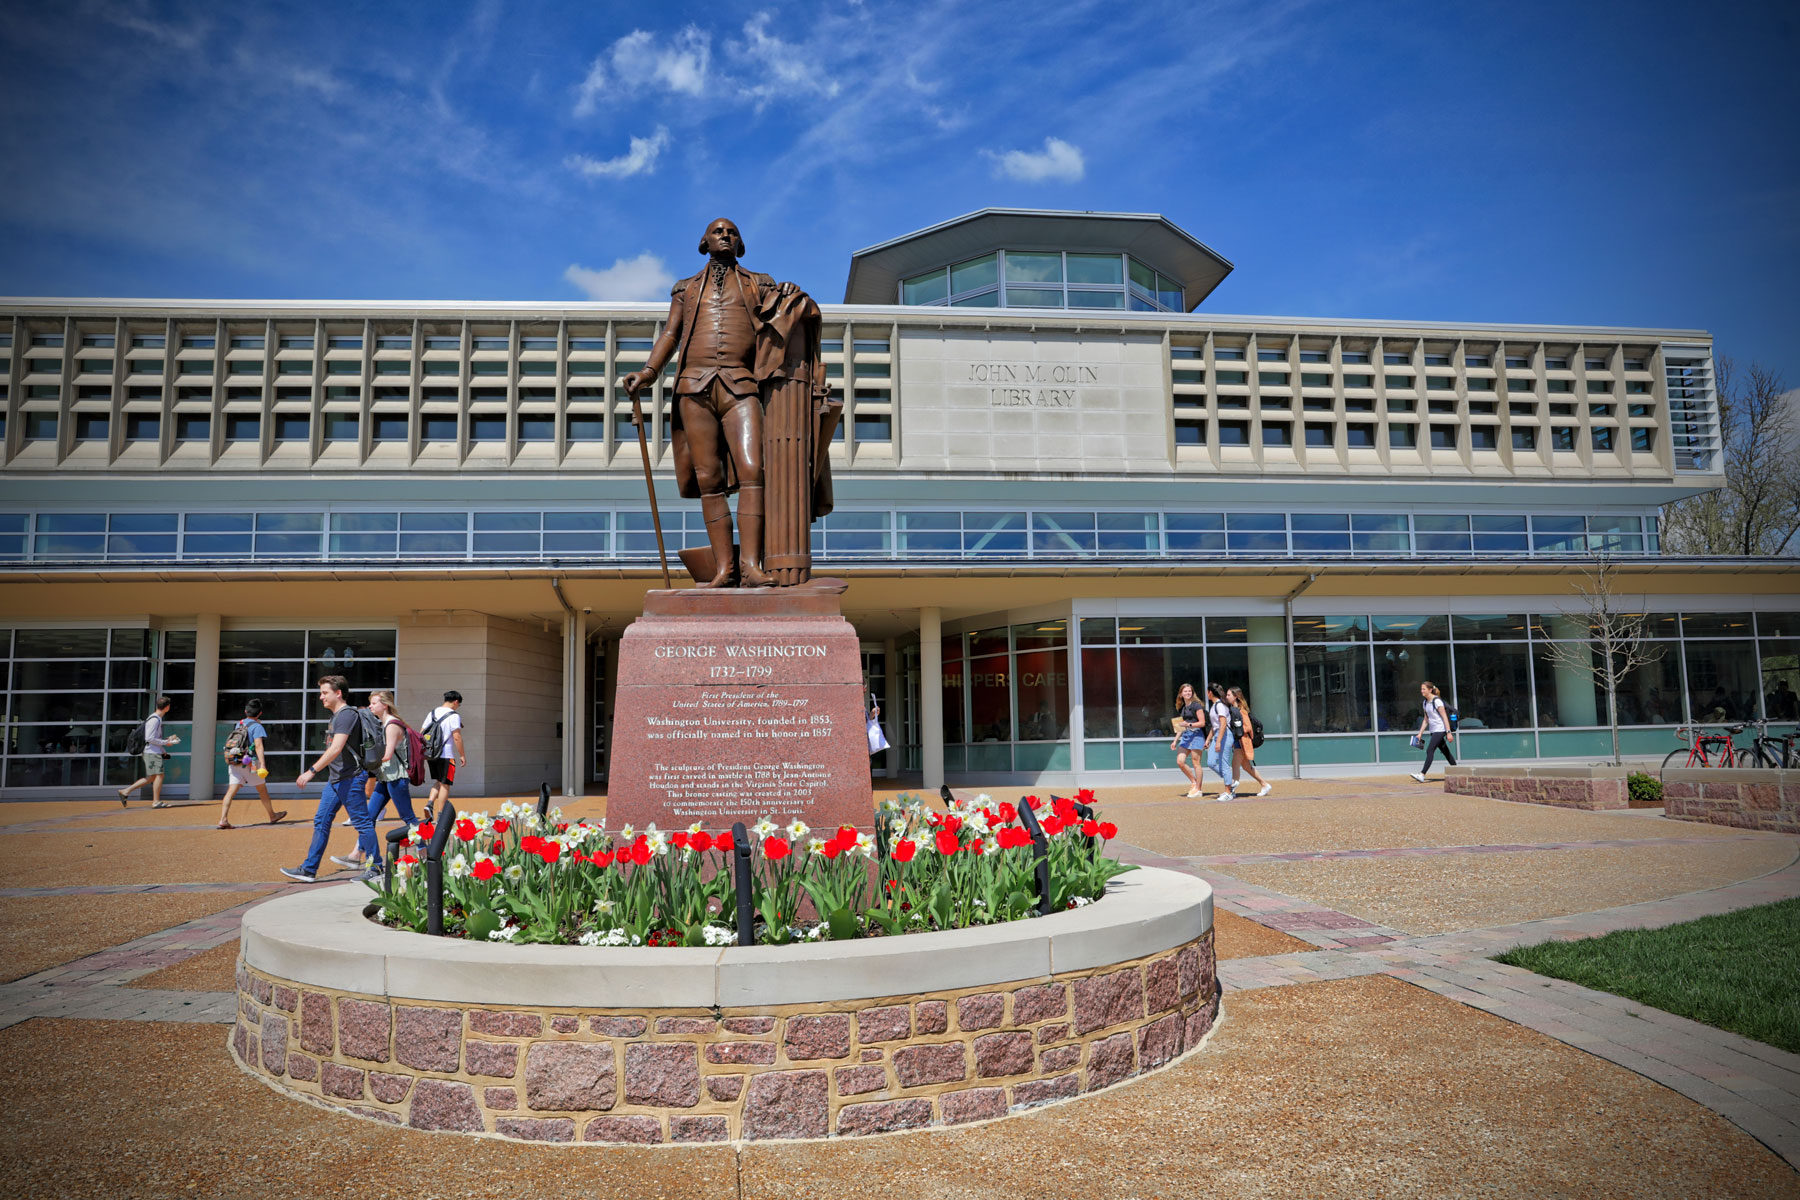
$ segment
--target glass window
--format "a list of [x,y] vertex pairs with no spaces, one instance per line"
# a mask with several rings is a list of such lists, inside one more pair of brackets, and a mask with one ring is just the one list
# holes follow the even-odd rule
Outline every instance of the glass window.
[[504,442],[506,435],[506,422],[504,414],[490,413],[477,413],[470,416],[470,441],[475,442]]
[[968,668],[970,715],[969,742],[1008,742],[1013,740],[1012,702],[1007,656],[999,655],[969,661]]
[[1265,422],[1262,430],[1264,446],[1286,447],[1292,445],[1293,439],[1293,428],[1291,423],[1285,422]]
[[271,513],[256,513],[255,526],[256,530],[255,557],[316,557],[320,551],[320,535],[323,523],[323,513]]
[[1126,299],[1123,292],[1115,292],[1071,289],[1068,294],[1068,306],[1074,308],[1121,309],[1126,308]]
[[1293,634],[1295,642],[1367,641],[1369,636],[1369,618],[1365,616],[1309,616],[1295,615],[1293,619]]
[[548,512],[543,514],[543,551],[548,555],[604,556],[610,549],[610,514],[605,512]]
[[1619,682],[1617,694],[1618,717],[1622,725],[1656,725],[1677,723],[1681,718],[1681,662],[1674,646],[1668,645],[1659,659],[1626,673]]
[[[1455,651],[1455,683],[1454,696],[1446,680],[1433,679],[1451,700],[1451,707],[1457,712],[1459,729],[1509,729],[1532,727],[1530,648],[1522,642],[1479,646],[1458,646]],[[1478,621],[1499,621],[1507,618],[1476,618],[1457,618]],[[1415,729],[1419,714],[1416,705],[1410,718]]]
[[1341,514],[1310,514],[1296,513],[1291,516],[1293,550],[1300,552],[1348,553],[1351,547],[1348,515]]
[[23,435],[25,441],[51,441],[55,439],[58,419],[57,414],[52,412],[28,412],[23,415]]
[[1160,549],[1159,524],[1156,513],[1099,513],[1097,517],[1097,549],[1103,553],[1130,554],[1156,554]]
[[1417,444],[1417,426],[1412,424],[1398,424],[1389,426],[1390,446],[1395,448],[1414,449]]
[[1133,258],[1129,260],[1129,278],[1133,289],[1148,298],[1153,297],[1156,291],[1156,272]]
[[1096,549],[1095,518],[1093,513],[1036,512],[1032,518],[1032,549],[1037,552],[1058,555],[1094,553]]
[[1123,286],[1123,267],[1120,255],[1067,254],[1067,277],[1070,284],[1104,285],[1118,287]]
[[1451,618],[1453,635],[1459,641],[1523,640],[1527,635],[1527,618],[1525,614],[1499,614],[1495,615],[1456,615]]
[[1591,430],[1593,448],[1597,451],[1611,451],[1614,447],[1614,429],[1610,427],[1596,427]]
[[[1370,667],[1367,647],[1363,645],[1332,646],[1326,645],[1297,645],[1295,649],[1295,688],[1298,705],[1298,729],[1301,734],[1319,733],[1367,732],[1370,727]],[[1295,621],[1297,628],[1302,620],[1297,617]]]
[[1009,285],[1006,295],[1008,305],[1013,306],[1040,307],[1060,307],[1063,303],[1063,292],[1059,289],[1033,288]]
[[1286,523],[1285,514],[1257,513],[1231,513],[1226,515],[1228,549],[1232,553],[1283,553],[1287,550]]
[[1800,640],[1775,640],[1766,637],[1759,642],[1761,676],[1765,710],[1764,715],[1773,720],[1788,722],[1800,721]]
[[[1107,647],[1084,647],[1081,653],[1083,700],[1083,736],[1092,740],[1121,737],[1118,674],[1118,650]],[[1111,619],[1083,618],[1082,635],[1084,642],[1089,640],[1089,624],[1111,624]],[[1110,641],[1112,635],[1108,634],[1095,640]]]
[[955,512],[901,512],[896,514],[900,553],[904,556],[953,556],[961,549],[960,514]]
[[37,515],[34,554],[38,557],[101,557],[105,549],[106,514],[52,513],[41,512]]
[[963,552],[971,556],[994,556],[1020,553],[1025,550],[1025,514],[1021,512],[1002,513],[986,512],[963,513]]
[[1760,692],[1761,668],[1753,641],[1688,641],[1684,646],[1691,718],[1696,721],[1710,723],[1745,720],[1758,716],[1758,699]]
[[951,293],[957,295],[993,286],[998,282],[998,263],[996,255],[991,254],[957,264],[950,268]]
[[1206,681],[1205,650],[1199,645],[1185,646],[1135,646],[1119,650],[1123,736],[1133,738],[1158,736],[1169,740],[1172,731],[1169,718],[1175,714],[1174,701],[1182,683],[1192,684],[1197,693],[1203,692]]
[[1373,686],[1376,708],[1376,727],[1378,732],[1414,732],[1423,718],[1422,682],[1434,682],[1449,702],[1451,696],[1450,647],[1445,644],[1420,643],[1388,644],[1375,646]]
[[1120,617],[1118,623],[1118,637],[1123,644],[1200,644],[1204,639],[1203,619],[1199,617]]
[[[1435,615],[1419,615],[1415,616],[1377,616],[1372,619],[1371,633],[1375,642],[1411,642],[1448,640],[1449,634],[1448,617]],[[1447,682],[1433,679],[1447,689]]]
[[948,269],[941,269],[905,281],[903,285],[903,303],[910,305],[940,304],[945,300],[948,294]]
[[1227,550],[1223,515],[1210,513],[1169,513],[1164,516],[1167,545],[1169,552],[1187,554],[1207,552],[1218,553]]
[[1533,518],[1532,525],[1533,532],[1532,547],[1536,553],[1584,553],[1587,548],[1585,533],[1585,519],[1580,516],[1565,517],[1540,515]]
[[532,415],[520,414],[518,419],[519,441],[548,442],[554,440],[554,418],[549,415]]
[[1006,256],[1006,279],[1008,283],[1047,283],[1060,285],[1062,281],[1062,257],[1060,253],[1009,252]]
[[1067,633],[1058,632],[1055,649],[1021,649],[1015,654],[1017,681],[1018,741],[1059,741],[1068,739],[1070,694],[1067,667],[1067,650],[1060,644]]

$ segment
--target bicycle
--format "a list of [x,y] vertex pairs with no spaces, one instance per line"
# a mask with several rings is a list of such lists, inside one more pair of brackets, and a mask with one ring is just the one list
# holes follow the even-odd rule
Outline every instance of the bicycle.
[[1757,734],[1744,756],[1754,766],[1766,769],[1791,769],[1800,768],[1800,747],[1795,746],[1800,737],[1800,726],[1783,738],[1769,736],[1768,728],[1771,723],[1767,718],[1748,723],[1757,729]]
[[1670,767],[1734,767],[1738,765],[1738,754],[1734,741],[1735,735],[1744,731],[1746,724],[1738,723],[1723,727],[1724,733],[1708,734],[1699,726],[1677,728],[1674,732],[1677,739],[1684,742],[1691,742],[1685,751],[1686,759],[1682,763],[1675,760],[1685,752],[1680,747],[1670,752],[1662,762],[1658,777],[1660,781]]

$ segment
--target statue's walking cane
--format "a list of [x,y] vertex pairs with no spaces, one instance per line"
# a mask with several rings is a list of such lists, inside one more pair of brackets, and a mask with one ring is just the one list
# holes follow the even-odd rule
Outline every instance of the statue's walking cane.
[[644,472],[665,589],[672,589],[672,585],[657,501],[655,494],[644,417],[637,391],[629,391],[642,459]]

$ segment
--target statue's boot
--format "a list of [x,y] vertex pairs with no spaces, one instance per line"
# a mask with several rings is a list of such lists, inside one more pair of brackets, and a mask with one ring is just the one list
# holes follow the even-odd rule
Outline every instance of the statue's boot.
[[703,588],[730,587],[733,581],[733,547],[731,517],[727,495],[721,494],[701,495],[701,504],[707,533],[715,564],[715,574],[710,580],[699,582],[697,586]]
[[773,585],[774,579],[763,569],[764,500],[764,487],[758,484],[740,486],[738,505],[740,544],[738,567],[741,587],[763,587]]

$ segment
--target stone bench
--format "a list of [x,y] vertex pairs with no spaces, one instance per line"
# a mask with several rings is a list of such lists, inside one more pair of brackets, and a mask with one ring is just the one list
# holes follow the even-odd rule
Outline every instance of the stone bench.
[[1539,767],[1461,765],[1446,768],[1445,792],[1590,810],[1623,809],[1630,807],[1626,779],[1629,774],[1645,769],[1641,766]]
[[1671,768],[1663,774],[1665,814],[1672,818],[1800,835],[1800,770],[1783,770],[1721,768]]

